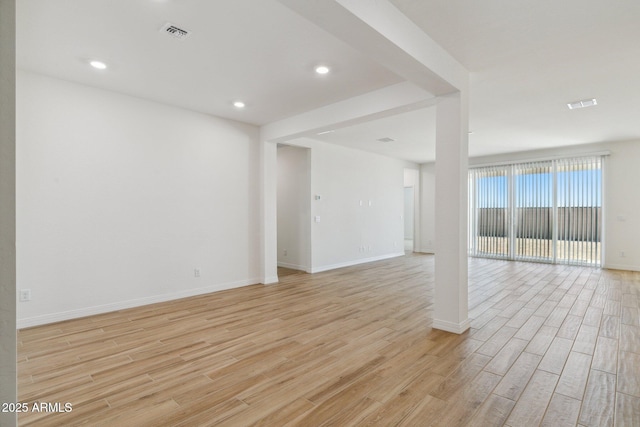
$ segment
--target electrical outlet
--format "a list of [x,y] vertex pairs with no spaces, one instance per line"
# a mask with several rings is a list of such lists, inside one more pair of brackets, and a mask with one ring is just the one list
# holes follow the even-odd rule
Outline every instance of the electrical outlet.
[[199,268],[195,268],[194,271],[194,277],[199,278],[201,274],[201,272]]
[[288,253],[287,249],[284,249],[283,251],[283,255],[286,256],[288,255]]
[[620,251],[620,257],[625,257],[626,256],[624,251]]
[[26,302],[31,300],[31,290],[29,289],[21,289],[19,293],[19,300],[22,302]]

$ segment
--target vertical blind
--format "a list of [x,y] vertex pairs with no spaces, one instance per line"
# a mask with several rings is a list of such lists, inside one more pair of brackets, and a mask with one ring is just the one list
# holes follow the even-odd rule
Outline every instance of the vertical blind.
[[602,221],[602,172],[603,156],[584,157],[473,168],[469,170],[469,252],[472,256],[557,263],[600,266],[602,257],[601,249]]

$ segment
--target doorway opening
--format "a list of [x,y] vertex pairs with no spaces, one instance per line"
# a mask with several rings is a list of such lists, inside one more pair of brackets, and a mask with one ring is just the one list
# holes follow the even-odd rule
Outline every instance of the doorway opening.
[[[279,268],[308,272],[311,272],[311,174],[310,149],[295,146],[279,144],[277,153],[277,264]],[[285,271],[280,271],[285,275],[291,272]]]
[[404,190],[404,248],[405,252],[413,252],[414,250],[414,187],[405,187]]
[[420,211],[419,209],[420,205],[419,201],[420,187],[420,174],[418,170],[414,169],[404,168],[404,211],[403,215],[404,227],[404,251],[409,253],[414,252],[420,252],[420,246],[419,239],[420,233],[419,225]]

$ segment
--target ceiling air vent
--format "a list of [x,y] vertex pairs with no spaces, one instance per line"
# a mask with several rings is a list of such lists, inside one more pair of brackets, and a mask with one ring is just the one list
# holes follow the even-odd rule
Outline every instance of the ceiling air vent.
[[396,141],[393,139],[388,137],[384,137],[384,138],[377,139],[377,141],[387,143]]
[[568,108],[572,110],[577,109],[589,107],[597,105],[597,102],[595,98],[591,98],[593,99],[587,99],[579,101],[572,102],[567,104]]
[[172,36],[178,39],[183,40],[188,37],[191,33],[190,31],[180,28],[170,23],[166,23],[161,29],[160,31],[165,34]]

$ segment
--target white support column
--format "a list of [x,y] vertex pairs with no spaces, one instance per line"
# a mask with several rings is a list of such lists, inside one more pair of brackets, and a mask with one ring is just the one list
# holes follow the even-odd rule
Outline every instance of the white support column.
[[440,101],[437,105],[436,120],[436,183],[435,222],[436,226],[435,287],[434,315],[433,328],[461,334],[470,328],[468,316],[467,223],[468,108],[468,104],[465,93],[458,93],[441,97]]
[[270,284],[278,282],[277,270],[277,143],[269,142],[261,138],[260,147],[261,182],[260,195],[260,240],[261,280],[261,284]]
[[[15,0],[0,0],[0,403],[17,402],[16,357],[16,271],[15,196],[15,39]],[[16,413],[0,412],[0,426],[17,426]]]

